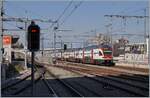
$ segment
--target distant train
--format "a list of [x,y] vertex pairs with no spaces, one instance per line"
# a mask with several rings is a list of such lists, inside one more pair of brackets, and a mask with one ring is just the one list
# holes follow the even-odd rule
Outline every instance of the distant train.
[[92,46],[81,49],[67,50],[64,52],[63,53],[59,52],[56,53],[56,56],[58,60],[62,60],[72,62],[74,62],[88,64],[104,65],[109,65],[109,66],[113,65],[112,66],[116,64],[113,61],[112,47],[109,45],[101,45],[95,46],[97,45],[93,46]]

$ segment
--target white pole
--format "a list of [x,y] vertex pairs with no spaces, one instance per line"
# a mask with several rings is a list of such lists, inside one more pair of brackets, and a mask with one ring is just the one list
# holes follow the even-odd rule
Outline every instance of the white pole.
[[28,19],[25,23],[25,66],[24,66],[26,70],[27,68],[27,23]]
[[[3,20],[2,22],[3,14],[3,0],[1,0],[0,5],[0,15],[1,13],[0,18],[0,66],[1,64],[0,69],[1,70],[3,59],[2,61],[3,57],[2,55],[3,41]],[[0,91],[0,97],[1,95],[1,89]],[[0,80],[1,81],[1,77]],[[0,83],[1,86],[1,82]],[[4,74],[5,74],[5,73],[4,72]]]
[[[145,45],[145,49],[147,49],[147,40],[146,27],[146,18],[144,20],[144,37]],[[146,9],[144,9],[144,15],[146,16]],[[145,51],[145,54],[147,54],[147,51],[149,50]]]
[[[26,70],[27,68],[27,49],[28,45],[27,47],[28,43],[27,45],[28,41],[27,42],[28,38],[27,40],[28,27],[27,29],[28,21],[28,17],[26,15],[27,20],[25,22],[25,48],[24,46],[25,50],[25,66],[24,66]],[[27,14],[27,11],[24,12]]]
[[0,2],[0,15],[1,13],[0,18],[0,65],[2,62],[3,56],[2,56],[3,42],[3,20],[2,22],[3,14],[3,0]]
[[56,63],[56,31],[54,29],[54,63]]
[[147,36],[146,40],[147,50],[146,54],[147,53],[148,56],[149,52],[149,38]]
[[62,59],[62,47],[63,43],[62,42],[62,38],[61,41],[61,61]]
[[[147,46],[148,44],[147,48],[148,46],[147,50],[148,48],[148,63],[150,67],[150,49],[149,51],[150,47],[150,36],[148,36],[148,41]],[[148,33],[149,33],[149,32],[148,31]]]
[[[148,27],[148,36],[146,42],[147,40],[147,49],[148,61],[149,67],[150,65],[150,36],[149,32],[150,34],[149,29]],[[149,23],[150,19],[148,19],[148,25],[149,27]]]

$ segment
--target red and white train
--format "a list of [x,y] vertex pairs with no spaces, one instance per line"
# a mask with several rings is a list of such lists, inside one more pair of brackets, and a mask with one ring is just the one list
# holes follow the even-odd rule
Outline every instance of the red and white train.
[[62,60],[73,62],[82,63],[90,64],[103,65],[111,65],[109,66],[113,65],[112,66],[116,64],[113,62],[113,58],[112,47],[109,45],[100,45],[98,46],[92,46],[81,49],[67,50],[65,52],[61,53],[62,52],[57,52],[56,55],[57,59]]

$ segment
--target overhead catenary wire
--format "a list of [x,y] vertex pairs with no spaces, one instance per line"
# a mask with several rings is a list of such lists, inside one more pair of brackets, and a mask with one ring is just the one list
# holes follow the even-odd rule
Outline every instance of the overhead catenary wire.
[[31,19],[25,18],[21,17],[23,18],[18,17],[10,16],[6,14],[3,14],[8,17],[4,17],[3,20],[4,21],[12,21],[25,22],[31,22],[32,20],[37,21],[43,23],[41,22],[46,23],[54,23],[56,22],[52,20],[48,20],[38,19]]
[[[68,4],[63,11],[56,20],[58,22],[66,12],[72,4],[73,2],[73,0],[71,0]],[[54,25],[54,24],[53,22],[52,25],[50,27],[51,29]]]
[[136,13],[143,12],[144,9],[148,9],[150,7],[146,7],[138,9],[135,10],[131,10],[131,8],[128,8],[122,11],[116,13],[118,14],[125,13],[123,14],[127,13],[130,14],[128,13],[133,14],[134,13],[135,14]]
[[[17,26],[17,22],[22,23],[29,22],[33,20],[35,21],[47,23],[54,22],[52,20],[48,20],[36,19],[32,19],[22,18],[24,17],[21,18],[8,15],[4,13],[5,17],[4,16],[3,21],[5,21],[5,23],[14,27],[19,28],[17,29],[3,29],[7,31],[13,30],[14,31],[18,31],[25,30],[25,28],[23,24],[21,27],[19,26]],[[49,30],[49,28],[43,28],[40,30]],[[9,22],[16,22],[16,24],[12,23],[11,25]]]
[[73,0],[71,0],[68,5],[64,10],[60,16],[58,17],[57,21],[59,21],[63,15],[64,15],[67,10],[71,5],[73,2]]
[[83,2],[84,1],[80,1],[77,5],[76,4],[70,13],[69,13],[65,19],[61,22],[60,26],[64,24],[67,20],[73,13]]
[[[116,16],[117,14],[120,14],[120,16],[118,15],[118,17],[121,17],[126,15],[123,15],[123,12],[125,14],[125,13],[128,13],[129,14],[129,13],[134,13],[134,14],[139,12],[143,12],[145,9],[148,9],[149,7],[147,7],[146,8],[144,7],[144,8],[136,9],[136,10],[131,10],[131,7],[130,8],[127,8],[123,10],[116,13]],[[143,17],[135,16],[135,18],[137,18],[137,23],[139,23],[139,19],[138,18],[142,18]],[[147,17],[147,18],[150,17],[145,15],[144,17]],[[134,17],[131,15],[131,17]],[[111,17],[111,20],[113,17]],[[114,15],[115,15],[115,14]],[[129,16],[130,17],[130,16]],[[125,17],[124,17],[125,18]],[[125,19],[124,20],[125,20]]]
[[24,28],[16,25],[17,24],[10,24],[12,23],[5,22],[6,24],[14,27],[17,28],[24,30]]

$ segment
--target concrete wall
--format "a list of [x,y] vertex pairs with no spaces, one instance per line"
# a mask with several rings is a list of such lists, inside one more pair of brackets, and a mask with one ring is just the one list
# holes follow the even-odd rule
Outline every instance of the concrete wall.
[[125,53],[125,61],[132,62],[139,62],[143,63],[148,64],[148,55],[144,54],[131,54],[127,53],[126,55]]

